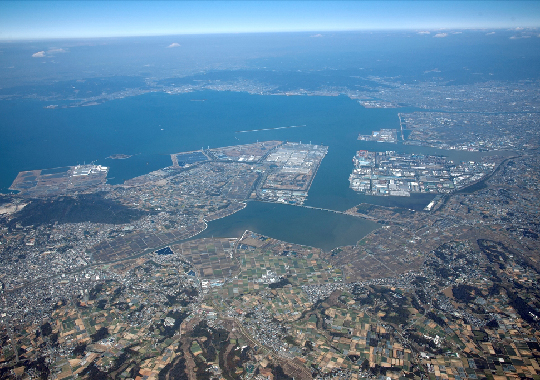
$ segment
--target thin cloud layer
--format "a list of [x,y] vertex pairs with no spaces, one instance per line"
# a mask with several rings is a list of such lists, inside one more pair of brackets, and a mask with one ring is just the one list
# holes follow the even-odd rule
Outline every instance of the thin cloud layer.
[[426,35],[428,35],[432,33],[429,31],[420,31],[418,32],[417,33],[417,34]]
[[180,44],[175,42],[176,43],[171,43],[171,44],[166,47],[168,48],[174,48],[182,46]]
[[314,35],[309,36],[313,38],[319,38],[324,36],[321,34],[316,34]]
[[65,53],[68,51],[62,48],[52,48],[47,51],[47,54],[60,53]]
[[433,36],[435,38],[443,38],[448,36],[448,33],[438,33]]
[[32,53],[32,57],[37,58],[41,58],[46,56],[45,53],[45,51],[41,51],[37,52],[33,54]]

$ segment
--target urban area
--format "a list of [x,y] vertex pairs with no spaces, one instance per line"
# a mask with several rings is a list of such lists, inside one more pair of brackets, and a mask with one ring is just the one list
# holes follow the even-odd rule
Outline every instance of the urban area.
[[413,193],[449,193],[480,181],[497,167],[497,157],[484,157],[483,162],[468,161],[457,164],[441,156],[434,156],[414,154],[397,153],[394,151],[374,152],[359,150],[353,159],[354,168],[349,178],[351,189],[370,195],[395,196],[409,196]]
[[[344,212],[350,216],[375,221],[379,227],[355,244],[326,250],[274,239],[249,230],[240,236],[225,238],[197,238],[209,222],[238,212],[250,201],[286,203],[294,207],[305,203],[314,177],[327,152],[326,146],[275,141],[171,154],[172,165],[114,186],[106,183],[108,168],[94,164],[20,172],[11,187],[19,193],[0,196],[0,378],[103,379],[272,379],[491,380],[540,379],[540,219],[540,172],[537,83],[490,83],[444,86],[428,82],[410,85],[386,78],[370,77],[381,86],[365,92],[344,88],[278,91],[274,87],[246,80],[228,83],[207,81],[196,87],[170,86],[159,90],[174,93],[208,89],[280,95],[346,95],[367,107],[382,108],[408,106],[447,112],[416,112],[399,114],[402,131],[373,133],[371,139],[413,145],[422,145],[451,150],[503,150],[508,154],[491,156],[482,161],[454,162],[442,156],[359,150],[353,160],[352,189],[370,194],[393,195],[433,194],[433,201],[423,210],[360,203]],[[82,106],[139,93],[133,90],[84,100]],[[481,125],[473,136],[465,125]]]

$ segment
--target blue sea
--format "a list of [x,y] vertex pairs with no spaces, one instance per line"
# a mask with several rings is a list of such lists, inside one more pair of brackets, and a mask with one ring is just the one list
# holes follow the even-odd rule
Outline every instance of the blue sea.
[[[325,145],[329,148],[310,190],[307,205],[343,211],[362,202],[421,209],[433,198],[429,195],[419,195],[405,198],[364,196],[349,189],[348,177],[352,169],[352,158],[358,149],[421,151],[425,153],[442,154],[434,149],[357,141],[358,133],[367,134],[382,128],[400,128],[397,113],[408,109],[366,109],[347,97],[287,96],[266,96],[235,92],[204,91],[175,95],[152,93],[111,101],[95,106],[48,109],[43,107],[51,103],[34,100],[12,100],[0,102],[0,114],[4,115],[1,131],[3,137],[0,142],[0,174],[2,191],[6,192],[19,171],[49,168],[94,162],[110,167],[108,183],[117,184],[129,179],[169,165],[171,153],[273,140],[291,141]],[[336,246],[354,243],[377,226],[373,223],[321,211],[308,210],[295,207],[251,202],[246,209],[232,216],[210,223],[203,236],[235,236],[247,228],[281,239],[330,249]],[[241,133],[240,130],[267,129],[292,125],[306,125],[302,127]],[[134,155],[126,160],[106,159],[113,154]],[[474,154],[461,153],[463,159],[474,159]]]

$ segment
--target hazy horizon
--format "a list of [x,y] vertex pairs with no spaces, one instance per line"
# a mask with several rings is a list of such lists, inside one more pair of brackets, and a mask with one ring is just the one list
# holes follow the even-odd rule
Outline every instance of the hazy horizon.
[[208,34],[233,34],[256,33],[365,31],[427,30],[432,31],[440,30],[540,28],[540,3],[528,1],[474,1],[470,2],[454,1],[384,1],[380,2],[364,1],[295,1],[291,2],[273,1],[205,1],[201,2],[181,1],[150,2],[146,1],[105,2],[85,1],[70,2],[60,1],[5,1],[0,4],[0,41],[91,38],[162,36]]

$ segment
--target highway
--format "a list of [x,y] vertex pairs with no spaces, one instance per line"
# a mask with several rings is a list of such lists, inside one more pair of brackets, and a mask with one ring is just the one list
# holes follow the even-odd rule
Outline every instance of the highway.
[[346,215],[363,218],[374,222],[377,222],[379,219],[371,217],[372,216],[357,214],[353,214],[355,215],[345,212],[347,211],[340,211],[329,209],[311,206],[303,205],[294,205],[297,207],[302,207],[304,208],[317,210],[331,212],[338,214]]

